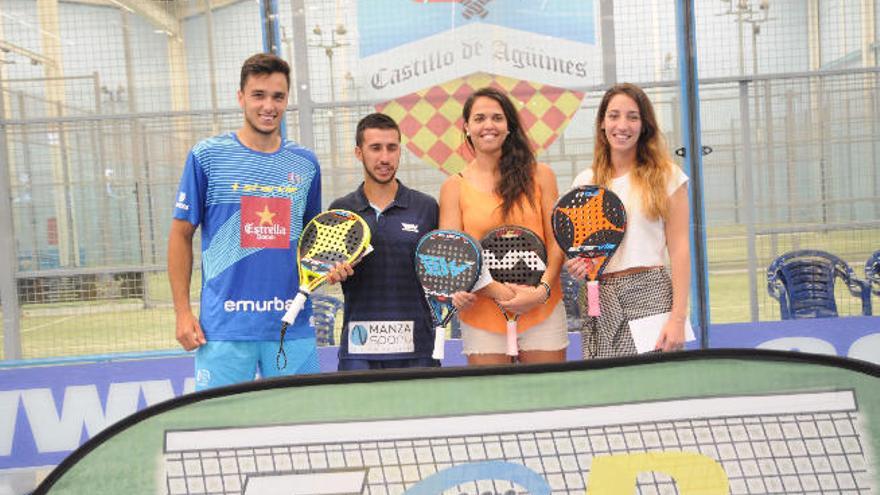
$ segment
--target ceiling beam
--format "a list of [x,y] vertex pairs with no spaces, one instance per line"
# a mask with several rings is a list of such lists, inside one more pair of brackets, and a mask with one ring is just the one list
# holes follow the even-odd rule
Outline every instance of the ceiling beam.
[[34,64],[38,63],[49,66],[55,66],[56,62],[52,59],[41,54],[27,49],[0,39],[0,51],[14,53],[30,59]]
[[245,0],[200,0],[189,4],[180,12],[180,16],[182,19],[204,14],[207,9],[207,5],[210,4],[210,8],[214,10],[226,7],[233,4],[240,3]]
[[[174,18],[171,14],[163,13],[154,19],[141,12],[141,3],[149,4],[153,4],[152,8],[158,9],[164,12],[164,10],[161,6],[162,2],[155,0],[119,0],[115,1],[111,0],[59,0],[63,3],[67,3],[125,8],[131,12],[143,15],[152,23],[166,30],[167,18]],[[176,15],[176,19],[180,20],[199,15],[203,15],[206,11],[209,3],[212,11],[249,0],[198,0],[194,2],[187,2]]]
[[157,28],[167,32],[174,36],[180,35],[179,18],[169,12],[161,5],[169,2],[160,2],[156,0],[59,0],[64,3],[111,7],[125,10],[131,13],[136,14],[143,18]]
[[165,31],[170,36],[180,37],[180,24],[178,18],[167,12],[159,3],[154,0],[107,0],[110,4],[137,14],[158,28]]

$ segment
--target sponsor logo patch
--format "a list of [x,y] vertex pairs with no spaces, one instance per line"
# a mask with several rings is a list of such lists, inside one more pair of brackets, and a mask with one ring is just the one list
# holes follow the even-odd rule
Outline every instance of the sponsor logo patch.
[[251,248],[276,248],[287,249],[290,245],[290,212],[291,200],[286,198],[271,198],[248,196],[241,196],[241,225],[240,234],[242,247]]
[[184,192],[179,192],[179,194],[177,200],[175,204],[175,207],[182,210],[187,211],[189,210],[189,205],[185,203],[186,197],[186,193]]
[[229,312],[277,312],[289,310],[293,303],[293,299],[281,299],[276,296],[271,299],[257,300],[226,300],[223,304],[224,311]]
[[211,381],[211,372],[207,369],[198,369],[196,373],[196,381],[197,385],[204,387],[210,385]]
[[348,324],[349,335],[348,340],[350,354],[390,354],[414,352],[414,344],[413,337],[414,321],[353,321]]

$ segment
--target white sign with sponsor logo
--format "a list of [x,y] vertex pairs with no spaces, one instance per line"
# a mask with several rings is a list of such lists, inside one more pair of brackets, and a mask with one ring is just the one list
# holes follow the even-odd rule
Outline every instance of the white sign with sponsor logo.
[[350,354],[385,354],[408,353],[414,351],[414,342],[413,338],[414,326],[414,321],[353,321],[348,324],[349,336],[348,342]]
[[597,46],[498,26],[472,24],[457,29],[453,36],[445,32],[411,43],[392,48],[379,54],[361,59],[360,69],[366,96],[378,98],[403,95],[436,84],[477,72],[490,72],[522,80],[532,80],[539,74],[541,82],[561,87],[579,87],[594,81],[590,78],[599,71]]

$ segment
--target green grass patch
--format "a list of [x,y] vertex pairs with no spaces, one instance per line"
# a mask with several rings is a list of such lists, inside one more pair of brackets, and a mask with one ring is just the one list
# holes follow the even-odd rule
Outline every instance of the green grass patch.
[[[144,299],[124,299],[23,305],[21,315],[21,334],[22,352],[25,359],[180,349],[175,339],[174,317],[170,289],[165,272],[147,274],[145,281],[148,296]],[[864,263],[872,251],[880,247],[880,229],[863,229],[847,231],[768,235],[757,236],[755,243],[757,263],[755,277],[758,321],[772,321],[780,319],[778,303],[766,293],[766,266],[778,255],[793,249],[820,249],[834,253],[850,263],[857,277],[864,278]],[[751,321],[747,236],[744,228],[735,226],[710,229],[708,241],[710,318],[712,323],[734,323]],[[860,302],[841,284],[837,284],[838,305],[841,316],[861,314]],[[199,297],[200,273],[196,271],[193,276],[191,300],[196,303]],[[341,290],[337,285],[320,289],[325,293],[341,298]],[[341,313],[335,327],[336,343],[341,332]],[[875,297],[875,306],[880,311],[880,301]],[[4,336],[0,331],[0,350]]]

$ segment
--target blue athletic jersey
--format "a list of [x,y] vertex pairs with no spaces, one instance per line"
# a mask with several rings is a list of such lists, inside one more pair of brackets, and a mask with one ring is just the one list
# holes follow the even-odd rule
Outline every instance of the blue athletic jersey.
[[434,331],[429,309],[415,271],[415,252],[419,238],[437,227],[439,211],[435,198],[408,188],[398,181],[399,187],[394,201],[379,215],[369,203],[361,186],[355,191],[334,201],[329,207],[349,210],[361,215],[371,228],[371,241],[374,251],[354,267],[354,275],[341,284],[345,298],[343,329],[339,352],[339,359],[395,360],[430,357],[433,347]]
[[[320,212],[320,168],[313,152],[285,139],[277,152],[263,153],[245,147],[233,132],[201,141],[191,150],[186,163],[175,204],[174,217],[201,227],[201,249],[202,288],[199,320],[208,340],[278,340],[282,316],[298,291],[298,277],[296,248],[303,226]],[[300,338],[315,335],[310,325],[311,305],[307,305],[288,330],[288,338]]]

